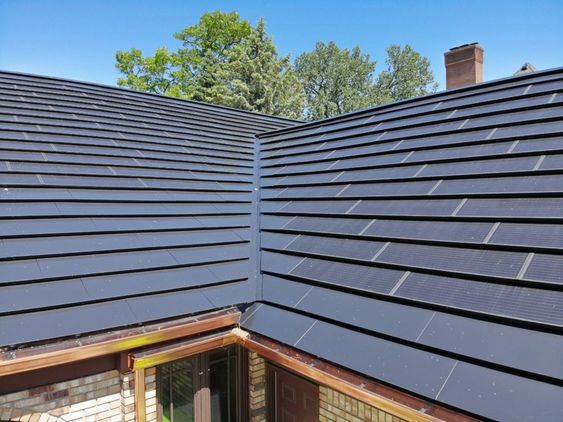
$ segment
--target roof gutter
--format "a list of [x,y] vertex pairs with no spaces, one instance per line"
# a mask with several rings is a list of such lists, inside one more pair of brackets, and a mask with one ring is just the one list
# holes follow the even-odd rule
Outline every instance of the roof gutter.
[[75,340],[69,340],[51,344],[0,353],[0,376],[10,375],[14,374],[96,357],[113,354],[206,332],[234,326],[238,324],[240,319],[240,312],[234,309],[230,309],[158,324],[155,324],[91,336]]

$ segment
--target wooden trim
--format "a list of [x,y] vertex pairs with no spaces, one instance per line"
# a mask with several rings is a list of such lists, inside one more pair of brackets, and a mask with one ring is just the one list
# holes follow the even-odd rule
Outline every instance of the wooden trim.
[[145,370],[146,369],[142,368],[135,371],[134,391],[135,409],[135,416],[137,422],[146,422],[146,408],[145,385]]
[[199,316],[169,322],[113,332],[109,334],[100,334],[77,340],[64,341],[54,344],[8,352],[0,353],[0,376],[18,373],[67,363],[129,350],[161,342],[168,341],[212,330],[224,328],[238,324],[241,312],[230,310],[228,311],[215,312]]
[[234,344],[238,341],[238,337],[231,331],[227,331],[175,343],[158,348],[136,353],[129,354],[129,368],[133,370],[144,368],[152,367],[172,361],[184,358],[209,351],[219,348]]
[[[455,420],[459,422],[477,421],[476,419],[434,404],[399,391],[324,362],[317,358],[257,335],[251,334],[240,329],[234,329],[233,333],[237,334],[239,344],[244,347],[259,354],[267,360],[316,382],[354,398],[399,418],[413,422],[435,422],[447,420]],[[371,387],[371,391],[366,388]]]

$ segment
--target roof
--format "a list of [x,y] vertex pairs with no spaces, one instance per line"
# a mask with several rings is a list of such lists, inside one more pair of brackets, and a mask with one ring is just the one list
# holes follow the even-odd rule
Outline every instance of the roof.
[[563,420],[563,121],[563,68],[471,86],[306,124],[230,109],[96,85],[10,73],[0,73],[0,346],[15,346],[203,312],[212,309],[255,302],[243,315],[243,327],[400,389],[476,416],[500,420]]
[[260,136],[262,284],[258,302],[243,317],[241,326],[404,390],[475,415],[496,420],[563,420],[563,70],[557,69],[446,92],[295,127]]
[[255,258],[253,233],[255,217],[254,134],[295,124],[291,121],[194,102],[65,80],[2,72],[0,82],[0,346],[15,345],[103,330],[200,312],[255,300]]

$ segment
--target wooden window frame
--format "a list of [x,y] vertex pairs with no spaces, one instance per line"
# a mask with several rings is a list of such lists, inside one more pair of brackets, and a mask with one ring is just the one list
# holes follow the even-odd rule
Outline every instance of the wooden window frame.
[[[247,397],[247,387],[242,380],[246,378],[242,372],[243,368],[242,362],[245,354],[242,347],[233,343],[219,347],[216,347],[197,354],[191,354],[181,357],[181,359],[195,358],[194,367],[194,377],[193,381],[194,391],[193,399],[194,413],[194,422],[211,422],[211,407],[210,380],[209,376],[210,366],[210,353],[221,348],[231,347],[235,354],[236,378],[236,388],[235,392],[236,398],[236,414],[239,422],[243,422],[247,421],[245,414],[248,409],[244,409],[245,401],[240,399]],[[137,374],[142,375],[143,385],[140,392],[140,396],[144,397],[145,393],[144,388],[144,367],[140,367],[136,371]],[[162,405],[157,401],[157,421],[162,422]],[[138,420],[143,421],[146,415],[144,409],[139,409],[140,412]],[[156,384],[157,400],[160,389],[159,383],[157,374]],[[179,359],[173,359],[159,364],[169,364]],[[229,369],[231,355],[227,355]]]

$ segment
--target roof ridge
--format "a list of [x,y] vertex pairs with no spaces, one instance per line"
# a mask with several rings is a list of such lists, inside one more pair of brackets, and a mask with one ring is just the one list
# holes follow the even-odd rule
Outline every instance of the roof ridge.
[[483,82],[457,88],[445,90],[420,96],[369,107],[331,117],[313,121],[290,127],[259,133],[259,136],[267,137],[292,131],[296,129],[300,130],[324,125],[345,118],[360,117],[365,114],[366,115],[372,112],[381,111],[400,106],[407,105],[404,109],[412,108],[409,105],[415,106],[424,100],[435,98],[437,101],[441,97],[451,94],[470,92],[478,89],[502,84],[511,81],[523,80],[552,74],[563,73],[563,66],[554,68],[511,76]]
[[120,91],[130,94],[148,95],[149,96],[158,98],[169,99],[175,101],[200,105],[205,107],[221,109],[243,114],[275,120],[298,123],[303,123],[302,121],[294,119],[246,110],[194,100],[186,99],[147,92],[116,86],[96,82],[92,82],[75,79],[57,77],[49,75],[43,75],[31,73],[0,69],[0,74],[16,75],[33,78],[43,79],[80,84],[88,86],[98,87]]

